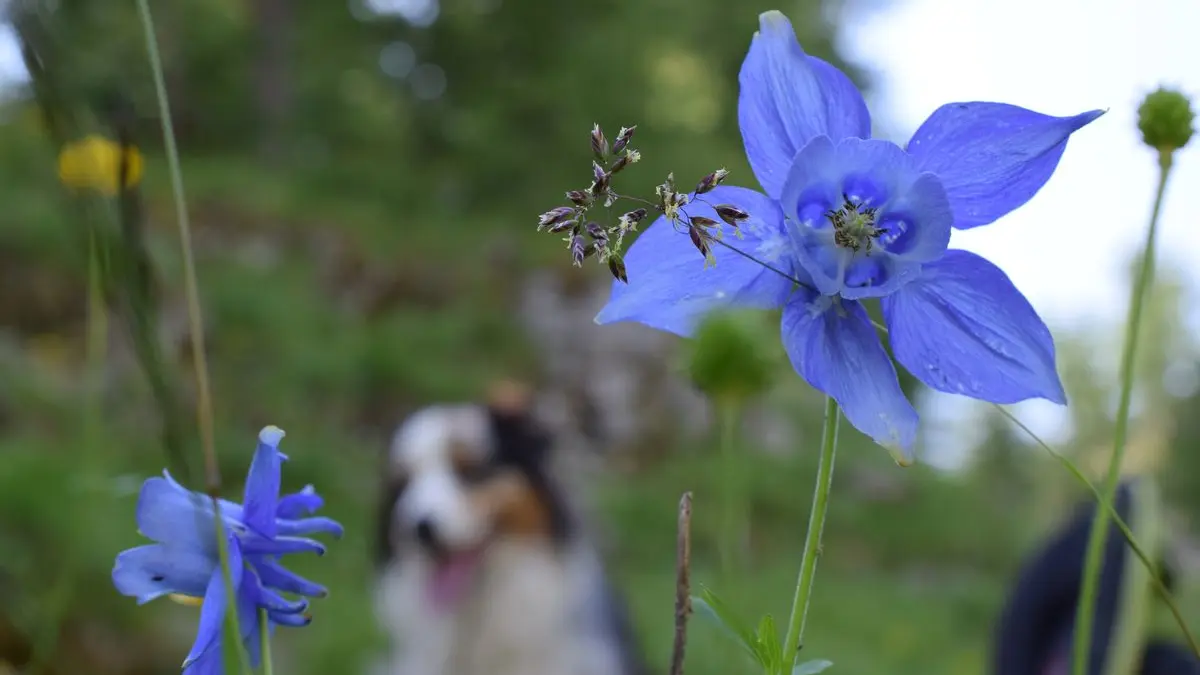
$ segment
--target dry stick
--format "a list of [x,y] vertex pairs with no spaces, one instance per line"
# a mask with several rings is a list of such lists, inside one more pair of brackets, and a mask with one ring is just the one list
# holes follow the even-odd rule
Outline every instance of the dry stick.
[[690,588],[690,563],[691,541],[690,528],[692,512],[692,492],[684,492],[679,504],[678,518],[674,638],[670,670],[670,675],[682,675],[686,648],[688,618],[692,611]]

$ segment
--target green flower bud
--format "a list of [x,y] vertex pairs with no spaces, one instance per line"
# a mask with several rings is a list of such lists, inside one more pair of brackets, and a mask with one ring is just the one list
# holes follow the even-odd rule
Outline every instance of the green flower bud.
[[1190,105],[1190,100],[1182,92],[1161,88],[1147,95],[1138,109],[1138,126],[1147,145],[1166,154],[1186,146],[1193,133],[1193,123],[1195,115]]
[[688,372],[694,384],[707,395],[715,400],[737,404],[768,390],[780,365],[775,349],[777,342],[760,312],[739,312],[716,311],[703,319],[689,345],[687,357]]

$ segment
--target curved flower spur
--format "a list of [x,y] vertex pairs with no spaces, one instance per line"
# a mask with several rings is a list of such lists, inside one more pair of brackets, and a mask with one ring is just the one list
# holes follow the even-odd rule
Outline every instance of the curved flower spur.
[[[283,592],[310,597],[325,597],[326,589],[287,570],[279,563],[282,555],[304,552],[324,553],[324,546],[306,535],[325,533],[341,537],[343,526],[327,517],[307,517],[322,507],[323,501],[311,485],[294,494],[279,497],[281,464],[288,458],[277,448],[285,432],[273,425],[262,429],[247,478],[243,504],[219,499],[220,513],[227,538],[231,573],[242,641],[254,667],[261,660],[259,609],[266,611],[270,631],[275,625],[306,626],[311,620],[306,599],[290,600],[279,594]],[[202,675],[222,672],[222,638],[225,615],[229,604],[218,553],[212,498],[179,485],[164,470],[164,477],[146,479],[140,492],[136,515],[139,532],[156,543],[130,549],[118,554],[112,576],[117,590],[143,604],[164,595],[202,600],[197,638],[182,667],[187,675]]]
[[[991,223],[1027,202],[1053,174],[1070,135],[1103,114],[1099,109],[1068,117],[1053,117],[1003,103],[949,103],[934,111],[905,147],[870,137],[870,117],[863,98],[847,76],[828,63],[804,53],[786,16],[773,11],[764,13],[741,70],[738,116],[748,160],[765,193],[720,185],[690,199],[684,217],[665,213],[634,242],[624,259],[629,283],[614,282],[609,302],[595,318],[600,324],[631,320],[688,337],[703,314],[717,307],[782,308],[782,342],[797,372],[814,387],[835,399],[854,426],[891,450],[901,464],[910,462],[919,417],[899,387],[896,371],[860,301],[880,298],[895,359],[930,388],[1003,404],[1041,397],[1065,405],[1051,334],[1027,300],[1000,269],[977,254],[948,248],[951,228],[968,229]],[[708,267],[676,223],[699,217],[707,223],[731,208],[742,211],[735,244],[705,252],[718,263]]]

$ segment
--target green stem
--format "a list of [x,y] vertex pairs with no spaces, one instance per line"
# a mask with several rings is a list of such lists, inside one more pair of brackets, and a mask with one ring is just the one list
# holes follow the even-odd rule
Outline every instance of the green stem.
[[737,401],[726,399],[717,402],[720,430],[720,449],[725,476],[722,482],[725,489],[723,528],[719,551],[722,572],[727,575],[733,571],[735,554],[740,548],[741,527],[745,525],[742,515],[743,508],[742,469],[738,462],[737,447],[737,436],[741,407]]
[[[173,194],[181,245],[193,362],[197,386],[197,417],[205,461],[206,488],[213,505],[215,532],[226,595],[230,608],[235,606],[236,590],[233,583],[226,533],[219,503],[220,475],[215,451],[212,407],[198,287],[189,222],[179,158],[156,34],[148,0],[136,0],[154,82]],[[249,675],[252,671],[244,645],[238,640],[237,650],[243,671]],[[226,611],[226,617],[237,636],[243,636],[236,611]]]
[[[1145,298],[1153,277],[1155,243],[1159,216],[1172,163],[1171,153],[1161,151],[1159,159],[1160,170],[1158,187],[1147,232],[1139,274],[1135,281],[1126,325],[1120,375],[1120,396],[1113,433],[1113,450],[1109,460],[1103,491],[1102,503],[1113,504],[1119,482],[1125,449],[1132,395],[1136,350]],[[1086,675],[1091,648],[1095,606],[1104,550],[1111,520],[1110,510],[1098,508],[1094,516],[1086,552],[1084,573],[1076,615],[1076,638],[1074,646],[1073,675]]]
[[273,675],[273,667],[270,644],[269,621],[267,611],[261,608],[258,611],[258,617],[261,646],[262,670],[262,675]]
[[822,536],[832,481],[840,413],[837,402],[830,397],[826,399],[822,440],[817,478],[803,556],[787,630],[783,647],[783,664],[794,664],[798,658],[806,622],[808,608],[818,559],[822,551]]

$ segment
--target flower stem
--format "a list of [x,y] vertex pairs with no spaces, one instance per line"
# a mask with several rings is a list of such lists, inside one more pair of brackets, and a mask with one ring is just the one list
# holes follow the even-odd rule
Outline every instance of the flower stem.
[[793,664],[799,657],[817,562],[822,550],[822,537],[832,480],[840,415],[839,405],[830,397],[826,399],[822,440],[817,477],[802,561],[784,643],[782,664]]
[[737,436],[741,407],[736,400],[726,398],[717,402],[720,430],[720,450],[724,474],[724,510],[719,554],[722,573],[728,575],[733,571],[735,552],[741,549],[739,540],[743,534],[742,528],[745,524],[743,516],[743,485],[741,468],[738,463],[737,448]]
[[261,607],[258,611],[258,617],[261,646],[262,670],[262,675],[273,675],[273,666],[270,647],[269,618],[266,610]]
[[[1113,504],[1119,482],[1125,449],[1132,395],[1136,350],[1145,299],[1153,278],[1155,246],[1159,216],[1172,163],[1170,152],[1161,152],[1159,158],[1159,181],[1148,228],[1138,277],[1135,281],[1126,325],[1120,375],[1120,397],[1113,432],[1113,450],[1110,456],[1103,491],[1103,503]],[[1076,640],[1074,646],[1073,675],[1086,675],[1091,650],[1094,615],[1104,550],[1111,520],[1110,510],[1098,508],[1093,519],[1086,553],[1084,570],[1076,616]]]
[[[190,228],[179,158],[156,34],[148,0],[136,0],[154,82],[173,194],[181,245],[193,362],[197,387],[197,418],[205,461],[206,488],[213,504],[215,532],[226,594],[230,607],[236,607],[236,590],[233,583],[226,533],[219,502],[220,477],[214,442],[213,417],[204,338]],[[237,649],[243,670],[247,674],[252,672],[244,646],[239,639]],[[236,611],[227,611],[226,616],[236,635],[243,636]]]

